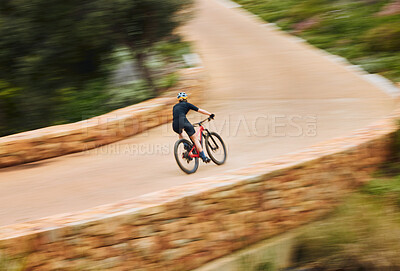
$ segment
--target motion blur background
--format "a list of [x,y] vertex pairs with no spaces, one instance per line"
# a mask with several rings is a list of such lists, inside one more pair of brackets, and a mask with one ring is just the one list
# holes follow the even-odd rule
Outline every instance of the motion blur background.
[[102,0],[86,1],[25,1],[1,0],[0,8],[0,136],[51,125],[73,122],[105,113],[114,109],[133,104],[156,96],[161,92],[175,84],[177,80],[176,70],[184,66],[182,55],[189,52],[189,45],[181,40],[174,32],[177,26],[186,19],[190,1],[171,0],[165,1],[106,1]]
[[[190,47],[174,31],[181,23],[190,18],[190,1],[153,1],[149,0],[135,1],[107,1],[103,0],[81,1],[25,1],[1,0],[0,8],[0,136],[47,126],[77,121],[97,115],[156,96],[177,82],[176,70],[185,65],[181,56],[190,52]],[[245,8],[269,22],[274,22],[285,30],[300,36],[316,46],[342,56],[371,73],[378,73],[396,82],[400,82],[400,2],[387,0],[332,1],[322,0],[295,1],[291,0],[236,0]]]
[[[184,0],[0,0],[0,137],[47,126],[79,121],[158,96],[178,82],[178,70],[188,66],[183,56],[192,53],[191,44],[182,40],[178,28],[193,17],[193,1]],[[397,133],[393,147],[393,156],[372,176],[374,180],[351,196],[328,219],[314,225],[297,239],[298,248],[294,264],[320,270],[400,270],[399,252],[400,236],[400,135]],[[400,0],[235,0],[244,8],[268,22],[272,22],[289,33],[301,37],[310,43],[333,54],[342,56],[368,72],[379,74],[398,85],[400,81]],[[267,265],[256,270],[269,270]]]

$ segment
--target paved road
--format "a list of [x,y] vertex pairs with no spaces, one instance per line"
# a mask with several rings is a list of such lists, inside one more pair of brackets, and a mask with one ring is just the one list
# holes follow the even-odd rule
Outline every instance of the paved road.
[[[70,212],[109,203],[177,185],[246,165],[250,163],[300,149],[320,141],[345,134],[355,129],[365,126],[387,114],[394,108],[394,101],[381,91],[340,66],[321,56],[319,52],[304,44],[295,42],[287,35],[266,27],[240,10],[228,8],[215,0],[199,0],[195,18],[185,29],[186,36],[195,42],[196,51],[200,54],[208,72],[209,82],[206,93],[207,101],[201,106],[217,115],[216,121],[210,127],[221,132],[229,147],[229,158],[225,166],[201,165],[196,175],[186,175],[179,170],[173,158],[172,146],[176,138],[169,124],[158,127],[144,134],[95,150],[0,170],[0,226],[66,212]],[[193,113],[189,118],[194,121],[201,118]]]

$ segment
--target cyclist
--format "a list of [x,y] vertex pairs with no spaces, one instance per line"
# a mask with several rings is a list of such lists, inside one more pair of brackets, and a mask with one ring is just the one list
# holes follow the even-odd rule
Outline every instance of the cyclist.
[[173,107],[173,130],[178,134],[180,139],[184,138],[183,137],[182,133],[184,129],[185,131],[194,143],[197,149],[200,153],[199,154],[200,158],[206,163],[210,162],[210,158],[207,157],[204,153],[200,142],[200,138],[196,135],[195,130],[192,124],[187,120],[186,115],[190,109],[209,116],[212,120],[216,115],[210,113],[206,110],[200,109],[191,103],[187,102],[188,97],[185,92],[180,92],[177,96],[179,103]]

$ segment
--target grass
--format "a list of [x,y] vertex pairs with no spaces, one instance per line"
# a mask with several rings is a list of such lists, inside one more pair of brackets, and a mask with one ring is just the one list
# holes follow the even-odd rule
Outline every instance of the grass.
[[[385,16],[376,15],[391,1],[387,0],[308,0],[301,1],[290,0],[235,0],[246,9],[259,16],[266,21],[275,23],[284,30],[301,37],[317,47],[346,58],[352,63],[360,66],[370,73],[377,73],[395,82],[400,82],[400,14]],[[308,20],[314,22],[304,29],[298,27]]]
[[353,194],[327,219],[311,226],[297,240],[298,245],[295,260],[295,265],[320,270],[400,270],[400,221],[400,130],[393,136],[392,157],[375,172],[374,179],[366,184],[357,192]]
[[0,271],[20,271],[25,270],[25,260],[24,258],[10,259],[2,255],[1,250],[0,253]]
[[[370,190],[377,192],[376,188],[368,187],[362,192],[356,193],[346,200],[344,204],[339,207],[331,217],[314,225],[307,229],[305,233],[298,238],[297,242],[298,246],[296,251],[295,264],[299,266],[317,267],[321,270],[400,270],[400,260],[398,256],[400,252],[400,212],[398,198],[392,196],[390,188],[384,196],[380,196],[369,194]],[[400,186],[396,186],[397,191]]]

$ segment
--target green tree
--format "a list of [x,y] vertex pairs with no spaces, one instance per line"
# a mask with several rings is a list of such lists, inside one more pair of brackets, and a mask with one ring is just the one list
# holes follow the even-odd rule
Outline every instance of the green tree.
[[168,0],[164,1],[154,0],[120,0],[114,2],[113,11],[113,30],[118,42],[127,46],[131,51],[139,66],[144,77],[156,95],[158,91],[155,85],[150,71],[146,64],[148,57],[148,53],[155,43],[171,35],[175,29],[179,26],[182,21],[183,16],[179,16],[179,11],[189,7],[192,2],[191,0]]
[[0,11],[0,78],[7,82],[13,89],[19,89],[7,100],[13,99],[14,109],[10,118],[19,120],[11,123],[16,130],[35,128],[39,126],[52,124],[58,104],[58,97],[63,89],[83,89],[87,82],[106,75],[103,64],[112,51],[114,46],[111,41],[98,34],[108,35],[108,29],[105,24],[99,24],[107,14],[95,11],[94,1],[84,1],[70,0],[66,1],[48,0],[21,0],[1,2]]
[[18,131],[32,129],[72,119],[65,115],[70,113],[75,116],[85,114],[83,111],[98,112],[90,109],[101,107],[106,95],[106,82],[115,61],[114,54],[115,49],[124,46],[130,48],[132,55],[137,61],[150,88],[157,94],[151,71],[147,66],[148,55],[154,44],[168,37],[181,22],[178,12],[189,4],[192,0],[63,0],[0,0],[0,80],[1,84],[0,89],[0,136]]

